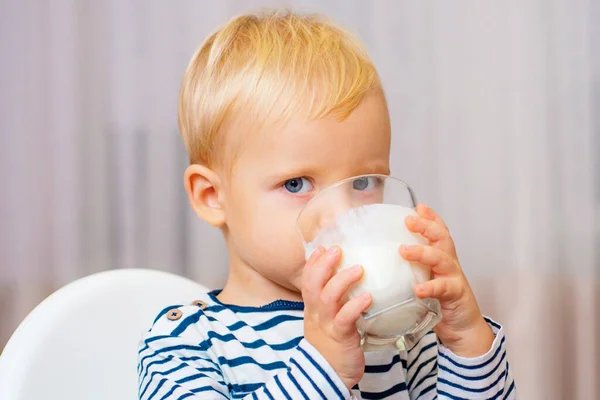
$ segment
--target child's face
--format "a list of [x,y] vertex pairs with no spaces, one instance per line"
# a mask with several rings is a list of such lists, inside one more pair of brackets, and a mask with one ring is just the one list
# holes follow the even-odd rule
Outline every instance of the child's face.
[[332,117],[314,121],[292,120],[282,127],[265,129],[242,140],[239,153],[232,171],[224,183],[222,199],[226,222],[225,232],[228,243],[231,263],[241,263],[257,271],[264,277],[292,291],[299,291],[302,271],[305,262],[303,246],[295,225],[301,209],[318,191],[340,180],[353,176],[371,173],[389,174],[390,132],[389,117],[384,97],[377,92],[366,97],[347,119],[339,123]]

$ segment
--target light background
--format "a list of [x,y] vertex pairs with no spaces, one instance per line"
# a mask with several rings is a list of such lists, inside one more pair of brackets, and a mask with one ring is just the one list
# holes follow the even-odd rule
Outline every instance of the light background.
[[0,24],[0,349],[21,319],[50,292],[75,279],[100,270],[130,267],[158,268],[189,276],[212,288],[221,286],[227,273],[225,248],[219,234],[194,217],[187,204],[181,180],[186,158],[177,133],[176,110],[179,82],[188,60],[203,38],[232,15],[270,5],[283,5],[325,13],[363,38],[384,81],[393,124],[392,174],[411,183],[420,199],[435,208],[448,223],[458,246],[460,258],[484,311],[506,326],[511,367],[522,399],[597,399],[600,350],[600,227],[600,5],[598,0],[398,1],[119,1],[2,1]]

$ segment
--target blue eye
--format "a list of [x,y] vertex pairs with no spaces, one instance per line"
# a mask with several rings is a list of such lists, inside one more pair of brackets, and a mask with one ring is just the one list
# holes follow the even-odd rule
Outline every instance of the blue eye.
[[312,183],[306,178],[302,177],[297,178],[293,178],[286,181],[283,186],[289,192],[295,194],[301,193],[305,193],[313,189]]
[[376,177],[360,177],[353,181],[353,189],[360,191],[370,190],[374,189],[377,185],[378,181]]

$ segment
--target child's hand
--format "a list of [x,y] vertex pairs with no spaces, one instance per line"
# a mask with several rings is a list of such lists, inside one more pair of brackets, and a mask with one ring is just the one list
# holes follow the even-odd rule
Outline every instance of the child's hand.
[[406,217],[406,225],[410,231],[421,234],[430,241],[430,246],[401,246],[400,254],[407,260],[417,262],[431,267],[433,280],[415,286],[415,294],[421,298],[437,298],[441,304],[443,315],[442,321],[434,328],[436,333],[444,345],[457,355],[465,357],[476,357],[484,354],[491,348],[494,336],[481,313],[472,290],[462,270],[458,260],[453,240],[445,224],[435,212],[423,204],[419,204],[416,209],[419,217]]
[[343,270],[335,275],[334,270],[340,259],[341,250],[335,246],[326,251],[320,246],[309,258],[303,272],[302,296],[305,304],[304,319],[304,337],[320,352],[333,368],[349,390],[361,379],[364,373],[365,359],[363,352],[360,346],[360,337],[356,327],[356,323],[362,312],[368,308],[373,300],[370,294],[366,293],[351,300],[341,306],[342,299],[348,288],[362,277],[363,272],[362,267],[358,266]]

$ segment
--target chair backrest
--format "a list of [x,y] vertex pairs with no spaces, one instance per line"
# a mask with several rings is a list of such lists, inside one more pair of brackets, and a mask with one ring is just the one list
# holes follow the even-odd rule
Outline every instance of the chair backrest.
[[0,400],[32,400],[36,399],[61,400],[135,400],[137,396],[137,347],[142,334],[147,330],[160,310],[169,305],[190,303],[200,294],[208,290],[202,286],[182,277],[159,271],[136,269],[126,269],[99,273],[73,282],[54,293],[36,307],[25,319],[11,337],[0,358]]

